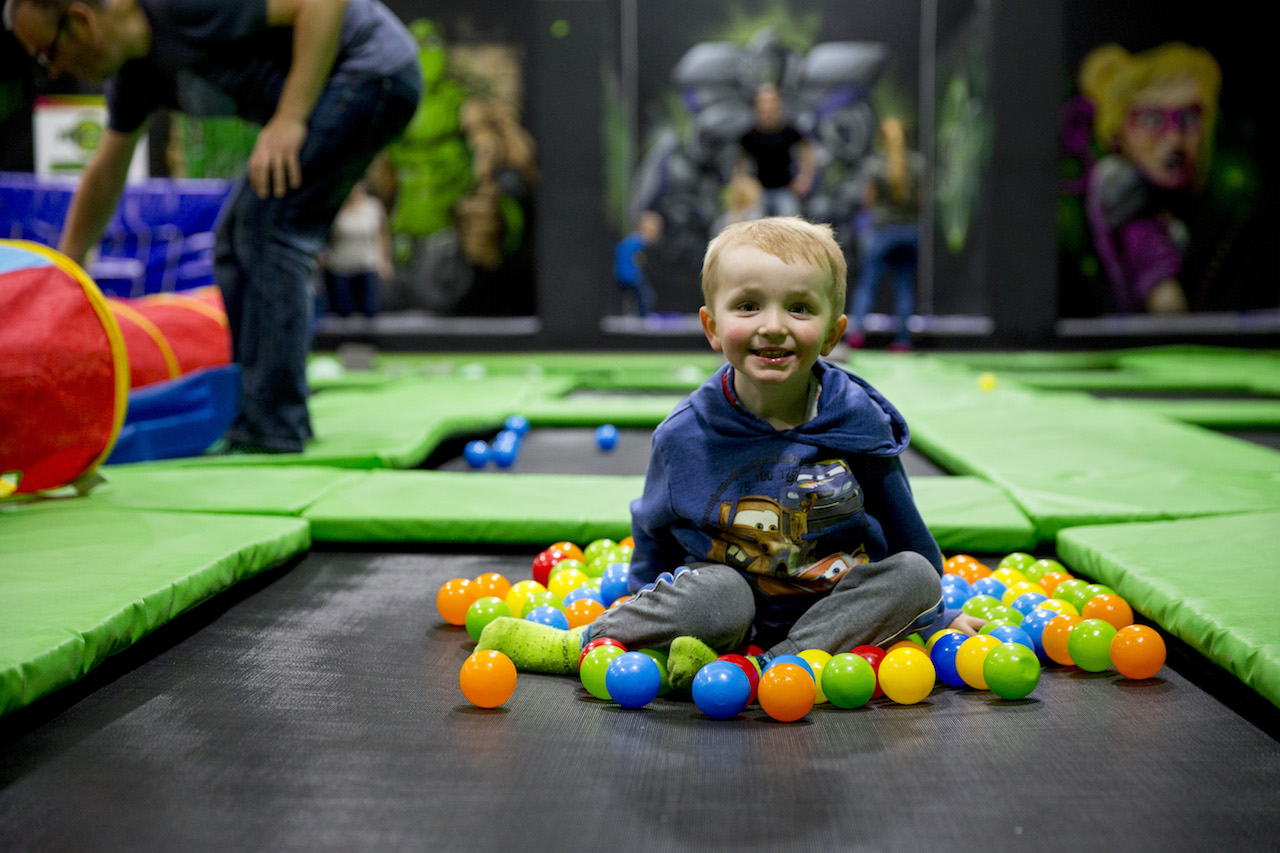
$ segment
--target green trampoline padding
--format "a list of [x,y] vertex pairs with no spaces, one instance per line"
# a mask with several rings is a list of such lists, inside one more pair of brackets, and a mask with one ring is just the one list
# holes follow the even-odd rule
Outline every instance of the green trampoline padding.
[[1125,399],[1124,404],[1149,413],[1211,429],[1226,430],[1267,429],[1280,428],[1280,399],[1219,400],[1211,399],[1171,399],[1167,400]]
[[[543,545],[562,540],[586,542],[601,537],[620,538],[630,534],[630,501],[642,494],[643,478],[544,474],[507,475],[476,472],[390,471],[370,472],[326,494],[302,514],[312,525],[314,540],[336,542],[382,542],[481,543]],[[923,517],[945,551],[1010,551],[1034,546],[1034,526],[999,490],[976,478],[917,478],[912,486]]]
[[980,476],[1006,492],[1035,523],[1039,541],[1049,541],[1062,528],[1091,524],[1146,521],[1267,510],[1280,506],[1280,453],[1161,417],[1119,401],[1098,400],[1086,394],[1040,392],[1013,381],[1002,381],[994,391],[981,391],[972,369],[931,359],[859,354],[850,367],[882,390],[906,415],[917,447],[950,472]]
[[276,466],[253,465],[176,468],[143,463],[113,467],[103,470],[108,482],[94,489],[84,502],[88,506],[194,512],[298,516],[307,507],[328,493],[361,476],[361,472],[341,468],[296,465]]
[[282,563],[310,546],[310,531],[304,520],[278,517],[210,515],[84,507],[71,504],[45,511],[15,512],[0,522],[0,663],[0,715],[18,709],[83,676],[110,655],[119,652],[173,618],[249,576]]
[[1280,587],[1276,580],[1276,531],[1280,529],[1280,511],[1154,523],[1083,527],[1061,531],[1057,543],[1059,553],[1071,567],[1116,589],[1139,612],[1245,682],[1280,707],[1280,624],[1275,616],[1280,608]]

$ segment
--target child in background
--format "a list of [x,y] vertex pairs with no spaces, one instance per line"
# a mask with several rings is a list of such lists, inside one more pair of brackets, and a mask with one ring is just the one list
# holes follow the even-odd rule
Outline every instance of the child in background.
[[661,239],[664,224],[661,215],[653,211],[645,211],[639,216],[635,230],[620,241],[615,251],[614,270],[616,282],[623,291],[633,295],[637,316],[644,317],[649,315],[655,307],[655,294],[646,274],[646,250]]
[[869,384],[824,360],[844,334],[845,260],[830,227],[791,217],[771,217],[729,226],[711,241],[703,263],[701,323],[712,349],[724,353],[727,363],[675,409],[655,431],[643,496],[632,503],[633,551],[629,584],[635,595],[582,629],[563,631],[512,618],[495,620],[482,633],[477,648],[501,650],[522,670],[575,673],[582,644],[595,637],[611,637],[631,649],[669,649],[668,674],[674,688],[687,688],[701,666],[749,641],[766,650],[756,659],[762,667],[774,656],[817,648],[834,654],[864,643],[885,646],[917,630],[928,636],[949,626],[972,636],[984,621],[942,609],[942,554],[916,508],[899,455],[908,447],[908,428],[897,410]]
[[393,276],[388,218],[382,202],[368,192],[366,182],[362,180],[356,184],[338,212],[331,229],[328,246],[322,258],[326,274],[326,284],[330,311],[346,318],[357,310],[371,318],[377,313],[379,283]]

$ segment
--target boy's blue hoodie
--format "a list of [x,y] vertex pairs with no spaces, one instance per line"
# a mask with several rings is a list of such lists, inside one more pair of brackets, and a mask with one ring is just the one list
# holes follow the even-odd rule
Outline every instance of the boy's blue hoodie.
[[643,496],[631,503],[634,546],[629,584],[633,592],[685,563],[710,562],[727,564],[743,572],[758,590],[758,622],[773,625],[789,625],[820,595],[825,595],[851,565],[907,550],[923,554],[942,574],[942,554],[918,513],[899,456],[908,445],[909,431],[900,413],[875,389],[855,375],[819,359],[813,370],[820,386],[814,417],[795,429],[780,431],[742,406],[734,395],[732,367],[725,365],[673,410],[655,432]]

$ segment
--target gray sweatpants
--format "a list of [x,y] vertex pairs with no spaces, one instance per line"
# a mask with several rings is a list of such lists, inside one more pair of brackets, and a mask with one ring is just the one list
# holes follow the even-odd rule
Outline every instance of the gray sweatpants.
[[[942,597],[939,573],[926,558],[914,552],[900,552],[878,562],[856,565],[839,581],[830,594],[818,600],[796,621],[784,639],[765,650],[768,657],[818,648],[834,655],[861,644],[886,645],[932,622],[940,611]],[[756,609],[753,588],[744,576],[728,566],[704,562],[659,583],[599,616],[590,626],[589,637],[612,637],[630,649],[651,648],[666,650],[675,637],[693,635],[720,653],[731,651],[751,638]]]

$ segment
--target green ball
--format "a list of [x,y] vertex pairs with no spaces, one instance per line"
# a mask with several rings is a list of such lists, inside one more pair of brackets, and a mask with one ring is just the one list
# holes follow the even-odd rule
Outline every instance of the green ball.
[[491,622],[500,617],[508,617],[512,615],[510,608],[503,599],[493,596],[488,596],[477,599],[469,606],[465,618],[465,628],[473,640],[478,641],[482,630]]
[[582,661],[579,673],[581,682],[591,695],[602,700],[611,701],[611,696],[606,686],[605,678],[608,667],[613,659],[624,653],[623,649],[610,645],[603,645],[592,649]]
[[997,621],[1008,622],[1018,627],[1025,617],[1022,613],[1010,606],[998,604],[988,609],[986,618],[991,621]]
[[1098,583],[1088,584],[1087,588],[1089,595],[1086,602],[1096,596],[1105,594],[1108,595],[1117,595],[1116,591],[1112,588],[1106,585]]
[[524,618],[536,607],[544,605],[548,605],[563,610],[563,602],[561,598],[548,590],[540,590],[529,595],[526,599],[520,617]]
[[1085,619],[1075,625],[1068,636],[1067,651],[1078,667],[1089,672],[1101,672],[1111,667],[1110,645],[1117,632],[1115,627],[1101,619]]
[[571,558],[566,558],[559,561],[553,565],[548,574],[548,581],[559,572],[571,568],[577,569],[586,573],[586,564],[582,561]]
[[1041,664],[1034,651],[1018,643],[1003,643],[987,654],[983,664],[983,676],[992,692],[1007,700],[1019,700],[1030,694],[1038,684],[1041,674]]
[[1042,559],[1034,561],[1023,570],[1025,575],[1030,579],[1038,583],[1041,580],[1048,574],[1052,572],[1066,572],[1065,567],[1058,561],[1051,559]]
[[1010,568],[1025,572],[1027,567],[1031,565],[1036,560],[1031,554],[1024,552],[1013,552],[1008,554],[1000,560],[997,569],[1001,569]]
[[[1073,605],[1077,611],[1082,611],[1084,606],[1095,594],[1089,590],[1090,585],[1077,579],[1076,581],[1063,581],[1054,592],[1054,597],[1064,600]],[[1062,588],[1068,586],[1066,590]]]
[[584,562],[590,562],[595,558],[604,556],[612,550],[618,547],[617,541],[607,538],[602,538],[591,541],[583,550],[584,556]]
[[988,618],[987,615],[991,608],[1001,606],[999,600],[992,596],[980,594],[970,597],[962,606],[962,610],[965,614],[979,618]]
[[1017,627],[1017,623],[1007,619],[989,619],[983,627],[979,629],[979,633],[984,634],[989,634],[998,627],[1005,626]]
[[660,684],[658,696],[662,696],[670,692],[672,688],[669,679],[667,671],[668,655],[663,651],[656,649],[641,649],[639,651],[652,659],[658,664],[660,676]]
[[861,656],[850,653],[841,653],[831,657],[823,667],[821,677],[821,687],[828,701],[837,707],[845,709],[856,709],[866,704],[875,692],[876,684],[876,675],[871,663]]

